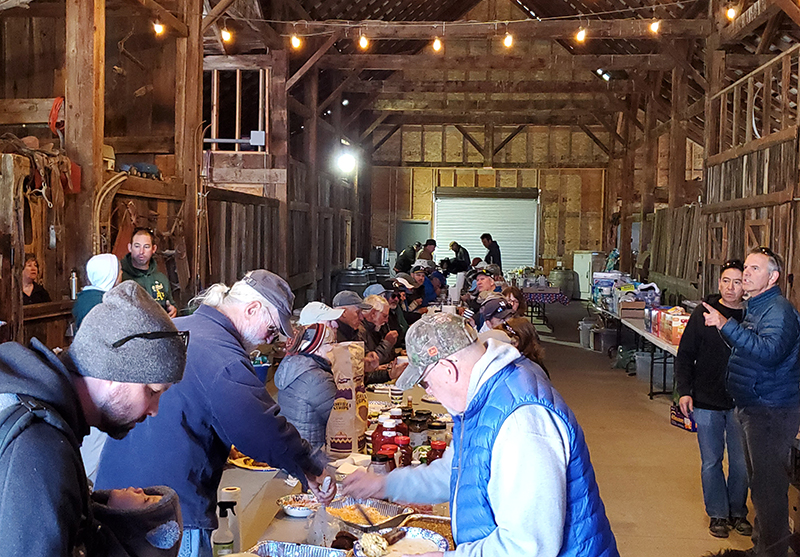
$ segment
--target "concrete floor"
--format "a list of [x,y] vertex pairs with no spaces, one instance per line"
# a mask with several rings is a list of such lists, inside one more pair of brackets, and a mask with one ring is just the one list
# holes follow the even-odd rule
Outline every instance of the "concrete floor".
[[704,511],[700,480],[700,458],[695,434],[679,430],[669,424],[670,398],[662,396],[649,400],[647,384],[627,375],[622,369],[612,369],[608,356],[579,348],[577,322],[588,314],[583,304],[574,301],[568,306],[548,305],[548,316],[555,331],[551,334],[538,326],[546,351],[545,359],[554,384],[573,410],[585,432],[602,496],[622,557],[698,557],[723,548],[747,549],[752,546],[750,539],[732,532],[727,540],[714,538],[708,533],[708,519]]

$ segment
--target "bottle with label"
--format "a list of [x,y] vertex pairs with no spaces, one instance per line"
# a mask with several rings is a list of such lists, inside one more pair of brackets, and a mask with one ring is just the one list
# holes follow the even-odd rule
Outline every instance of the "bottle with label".
[[406,436],[397,436],[396,440],[399,448],[399,466],[405,467],[410,466],[413,458],[413,451],[410,445],[410,437]]
[[376,454],[380,450],[382,442],[382,436],[385,422],[391,419],[390,415],[388,414],[381,414],[378,419],[378,423],[374,430],[372,434],[372,454]]
[[413,413],[413,396],[408,394],[406,402],[406,407],[412,410]]
[[442,441],[433,441],[431,444],[431,449],[428,453],[427,458],[427,464],[430,464],[435,461],[443,457],[444,452],[446,448],[446,443]]
[[402,416],[403,412],[401,408],[391,408],[390,413],[392,420],[396,422],[395,429],[399,435],[409,435],[408,427],[402,420]]
[[409,427],[409,432],[410,442],[412,449],[427,444],[428,440],[427,421],[425,417],[420,416],[416,416],[411,419]]
[[234,554],[234,536],[228,526],[228,509],[233,509],[235,502],[222,501],[218,503],[219,511],[219,524],[217,529],[213,531],[211,535],[212,551],[213,557],[218,557]]

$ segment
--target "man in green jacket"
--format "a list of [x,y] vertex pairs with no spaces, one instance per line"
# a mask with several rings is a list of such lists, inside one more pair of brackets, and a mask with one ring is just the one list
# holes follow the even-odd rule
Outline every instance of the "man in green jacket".
[[157,269],[157,265],[153,257],[157,250],[156,238],[152,229],[144,227],[137,227],[133,233],[131,241],[128,245],[129,252],[121,262],[122,274],[122,280],[133,280],[143,287],[165,310],[173,318],[178,314],[172,296],[168,278]]

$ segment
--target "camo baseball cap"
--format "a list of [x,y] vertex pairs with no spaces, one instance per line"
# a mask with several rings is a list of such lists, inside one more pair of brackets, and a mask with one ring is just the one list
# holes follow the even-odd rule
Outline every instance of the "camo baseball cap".
[[439,312],[425,315],[410,327],[406,335],[406,345],[409,361],[409,365],[403,372],[396,382],[396,386],[404,390],[410,389],[419,382],[425,370],[431,365],[471,345],[478,340],[477,333],[462,316]]

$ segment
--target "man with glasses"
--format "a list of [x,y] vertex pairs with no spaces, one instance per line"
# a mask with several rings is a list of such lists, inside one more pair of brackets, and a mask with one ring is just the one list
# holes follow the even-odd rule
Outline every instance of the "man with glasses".
[[186,332],[178,331],[170,319],[139,285],[127,281],[111,289],[85,317],[69,349],[57,356],[34,337],[28,348],[12,342],[0,345],[0,486],[0,546],[4,555],[71,555],[108,541],[93,520],[89,500],[89,491],[79,446],[93,425],[117,440],[123,438],[149,416],[157,416],[160,398],[171,385],[181,380],[186,360]]
[[157,250],[155,233],[152,229],[145,227],[139,227],[133,230],[131,241],[128,245],[129,253],[121,260],[122,280],[133,280],[142,286],[165,310],[173,318],[178,314],[171,292],[170,284],[168,278],[158,270],[154,256]]
[[319,487],[325,475],[321,464],[306,441],[302,440],[296,429],[278,414],[280,410],[256,375],[248,354],[259,345],[271,343],[280,331],[291,338],[293,332],[290,320],[294,298],[288,283],[267,270],[255,270],[229,288],[223,284],[212,285],[198,300],[201,306],[190,316],[176,319],[177,327],[191,331],[184,381],[166,396],[163,412],[125,440],[108,442],[102,453],[96,487],[104,489],[128,485],[168,485],[179,494],[184,525],[181,556],[211,556],[210,534],[217,527],[216,504],[220,479],[232,445],[251,458],[283,468],[309,485],[322,501],[330,502],[336,489],[321,494]]
[[418,383],[445,406],[454,418],[453,440],[443,457],[426,466],[398,468],[385,476],[356,471],[345,479],[344,490],[355,497],[384,496],[397,501],[431,504],[449,502],[453,534],[458,556],[538,556],[579,555],[583,557],[618,557],[616,543],[601,500],[581,427],[539,366],[522,356],[513,346],[490,339],[485,344],[478,342],[475,330],[460,316],[442,313],[425,315],[409,329],[406,342],[410,364],[396,383],[405,390]]
[[745,260],[742,285],[748,297],[742,323],[727,317],[705,302],[705,323],[718,329],[733,350],[728,364],[727,386],[736,407],[735,414],[742,427],[745,455],[755,516],[752,535],[754,547],[748,550],[748,555],[771,557],[786,557],[789,545],[788,495],[791,446],[800,425],[800,369],[797,364],[800,347],[800,314],[782,294],[777,283],[783,271],[783,259],[768,248],[762,247],[752,250]]

